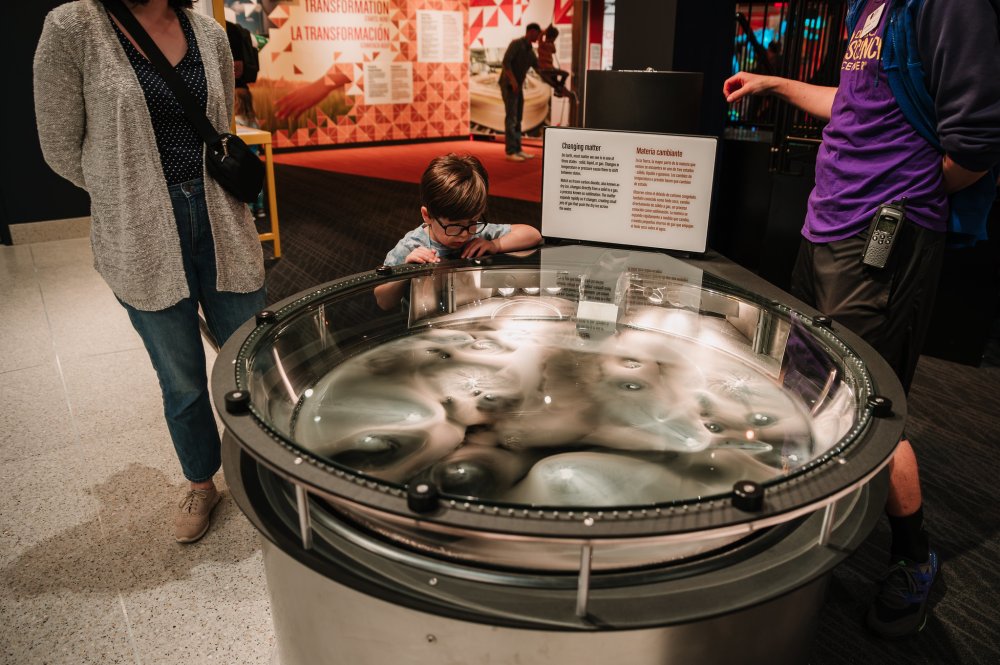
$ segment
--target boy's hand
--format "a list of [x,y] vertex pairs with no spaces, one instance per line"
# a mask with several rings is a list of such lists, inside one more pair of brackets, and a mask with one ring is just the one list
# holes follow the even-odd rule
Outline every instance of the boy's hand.
[[462,247],[461,258],[473,258],[490,254],[494,254],[498,253],[499,249],[496,242],[481,237],[477,237],[472,239]]
[[417,247],[405,258],[405,263],[413,263],[417,264],[432,263],[436,263],[440,262],[440,258],[437,255],[435,250],[427,247]]

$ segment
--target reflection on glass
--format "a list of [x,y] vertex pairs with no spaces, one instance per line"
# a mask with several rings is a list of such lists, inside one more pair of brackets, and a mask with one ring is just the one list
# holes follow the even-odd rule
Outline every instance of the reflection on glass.
[[411,308],[390,313],[376,308],[370,290],[327,288],[289,309],[280,324],[261,332],[247,353],[247,382],[257,415],[279,436],[322,460],[398,487],[418,481],[435,483],[446,495],[524,506],[611,507],[687,501],[728,494],[737,480],[778,481],[816,462],[860,433],[868,387],[864,371],[840,342],[777,305],[762,302],[681,262],[656,254],[578,247],[546,249],[535,264],[436,267],[411,277]]
[[570,322],[483,319],[424,330],[352,357],[317,382],[310,397],[302,401],[293,438],[311,452],[371,476],[401,484],[428,477],[449,494],[533,505],[611,506],[655,503],[725,493],[740,479],[767,481],[803,465],[824,451],[818,448],[815,424],[804,401],[768,375],[735,357],[693,340],[649,330],[625,330],[596,342],[580,339]]

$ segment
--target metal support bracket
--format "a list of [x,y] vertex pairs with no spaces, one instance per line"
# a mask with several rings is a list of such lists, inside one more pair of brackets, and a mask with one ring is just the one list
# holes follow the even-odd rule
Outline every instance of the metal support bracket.
[[588,614],[590,579],[593,549],[591,543],[587,543],[582,546],[581,553],[580,568],[579,572],[576,608],[576,616],[580,618],[585,618]]
[[823,519],[820,530],[820,534],[818,544],[821,548],[828,545],[833,528],[836,504],[832,502],[825,507],[824,512]]
[[296,484],[295,486],[297,507],[298,511],[300,532],[303,548],[307,550],[312,549],[313,542],[312,538],[313,536],[311,524],[311,518],[308,494],[306,490],[303,486]]

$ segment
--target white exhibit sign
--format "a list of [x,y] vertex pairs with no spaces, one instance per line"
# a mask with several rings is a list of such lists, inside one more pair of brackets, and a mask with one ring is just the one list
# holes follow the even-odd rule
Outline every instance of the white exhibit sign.
[[364,103],[368,105],[385,104],[409,104],[413,102],[413,62],[365,62],[364,67]]
[[417,61],[432,63],[455,63],[464,61],[465,32],[462,13],[457,11],[443,11],[417,10]]
[[695,252],[705,252],[714,177],[717,139],[711,137],[549,127],[545,130],[544,146],[542,213],[542,234],[547,237],[580,240],[623,245]]

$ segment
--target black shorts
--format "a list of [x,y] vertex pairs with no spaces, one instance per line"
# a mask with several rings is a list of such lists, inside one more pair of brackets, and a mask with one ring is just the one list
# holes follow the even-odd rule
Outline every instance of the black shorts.
[[939,280],[946,235],[909,222],[902,226],[888,265],[881,270],[861,264],[861,258],[867,239],[867,231],[843,240],[820,244],[803,239],[792,274],[792,294],[860,336],[886,359],[908,392],[927,330]]

